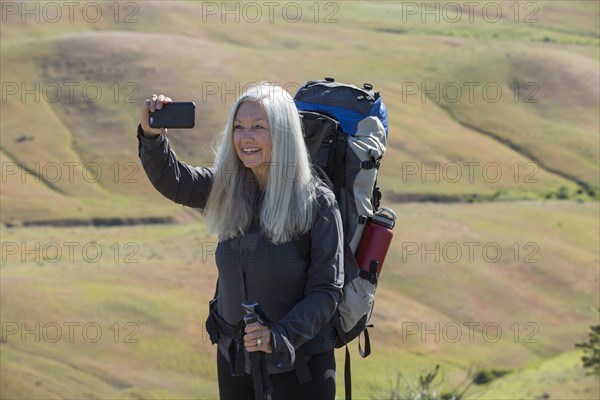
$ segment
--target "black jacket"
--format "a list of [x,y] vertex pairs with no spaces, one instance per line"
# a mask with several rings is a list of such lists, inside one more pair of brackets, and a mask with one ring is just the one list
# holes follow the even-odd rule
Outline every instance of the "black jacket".
[[[293,242],[275,245],[266,239],[258,224],[254,224],[241,236],[217,243],[216,262],[219,273],[217,309],[219,316],[232,326],[236,326],[245,314],[240,302],[247,300],[258,302],[270,318],[274,353],[266,355],[271,374],[292,369],[284,360],[293,363],[295,350],[300,348],[304,354],[314,354],[334,348],[335,340],[331,320],[341,298],[344,279],[343,256],[343,233],[340,213],[334,195],[325,185],[320,185],[317,192],[317,215],[310,232],[310,260],[299,251],[298,244]],[[140,133],[142,128],[138,126],[139,156],[149,180],[158,191],[172,201],[186,206],[204,209],[212,182],[213,172],[210,168],[192,167],[178,160],[165,137],[147,138]],[[228,349],[233,338],[229,335],[220,335],[219,348],[225,357],[229,359]]]

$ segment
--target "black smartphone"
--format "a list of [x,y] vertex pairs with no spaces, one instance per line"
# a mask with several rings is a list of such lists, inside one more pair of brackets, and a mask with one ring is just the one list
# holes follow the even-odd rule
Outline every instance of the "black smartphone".
[[149,126],[152,128],[193,128],[195,125],[195,102],[173,102],[163,104],[162,108],[154,112],[150,112],[149,119]]

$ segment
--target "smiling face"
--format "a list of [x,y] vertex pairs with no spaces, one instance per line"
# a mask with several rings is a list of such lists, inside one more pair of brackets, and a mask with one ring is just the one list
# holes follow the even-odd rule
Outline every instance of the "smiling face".
[[267,180],[268,166],[271,159],[272,138],[267,116],[261,104],[254,102],[243,102],[238,108],[234,121],[233,136],[233,140],[236,152],[239,158],[246,168],[250,168],[254,173],[262,187],[265,187]]

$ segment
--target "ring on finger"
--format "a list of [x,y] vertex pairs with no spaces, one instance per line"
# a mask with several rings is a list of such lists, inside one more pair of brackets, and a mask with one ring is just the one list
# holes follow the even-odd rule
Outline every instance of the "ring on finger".
[[262,340],[260,337],[256,339],[256,344],[257,346],[261,346],[262,344]]

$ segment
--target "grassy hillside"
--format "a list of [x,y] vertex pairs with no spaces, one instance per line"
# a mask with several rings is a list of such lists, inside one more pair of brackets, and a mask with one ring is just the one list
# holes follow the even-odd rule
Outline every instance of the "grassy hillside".
[[581,364],[582,353],[578,351],[568,351],[548,360],[537,362],[525,368],[493,382],[486,388],[482,390],[473,390],[472,398],[482,399],[513,398],[524,396],[528,398],[541,397],[545,392],[552,398],[567,399],[572,398],[593,399],[598,397],[598,383],[597,378],[590,376],[585,376]]
[[[2,347],[2,398],[92,397],[111,398],[209,398],[216,397],[214,353],[202,326],[216,277],[213,254],[215,239],[202,223],[196,224],[119,228],[12,228],[3,230],[2,303],[3,340]],[[534,373],[543,361],[573,349],[573,343],[584,340],[595,315],[587,307],[598,303],[597,246],[598,238],[597,204],[551,203],[494,204],[433,206],[425,204],[393,205],[402,219],[382,276],[372,330],[373,356],[361,361],[354,349],[354,387],[358,398],[366,398],[375,390],[385,389],[398,371],[414,381],[419,373],[440,362],[447,379],[443,387],[449,389],[463,380],[468,368],[505,368]],[[425,254],[425,249],[468,243],[498,243],[504,254],[499,260],[490,252],[487,260],[480,251],[450,264],[451,252],[439,252],[440,260]],[[585,379],[579,368],[561,378],[570,384],[559,392],[581,399],[576,391],[598,394],[593,379]],[[515,241],[521,246],[533,241],[539,250],[521,252],[517,263],[511,247]],[[411,243],[419,243],[420,251],[401,251]],[[35,249],[36,242],[40,247],[40,252],[26,254],[24,249]],[[22,336],[25,329],[37,331],[39,344],[34,333]],[[523,228],[518,234],[512,228],[517,221]],[[492,393],[500,393],[503,386],[491,386]],[[53,343],[58,335],[56,325],[61,327],[60,339]],[[338,353],[338,363],[342,366],[343,352]],[[539,213],[552,216],[541,220]],[[25,357],[36,361],[23,364]]]
[[[211,142],[222,127],[230,105],[245,84],[266,79],[285,84],[293,93],[305,80],[329,74],[350,82],[370,81],[381,91],[390,111],[390,141],[381,181],[394,194],[480,195],[501,198],[540,198],[564,186],[571,195],[580,187],[596,190],[598,173],[597,56],[597,3],[587,2],[560,6],[541,2],[537,11],[521,8],[517,23],[514,10],[503,9],[504,18],[496,24],[483,17],[482,10],[473,10],[473,23],[466,13],[454,24],[448,10],[421,23],[421,8],[414,12],[400,4],[347,2],[322,10],[315,22],[305,8],[303,21],[293,24],[280,15],[272,24],[266,17],[252,24],[244,13],[238,23],[222,23],[219,15],[208,14],[200,3],[146,2],[134,13],[138,22],[126,23],[125,4],[116,24],[106,3],[102,19],[92,24],[80,17],[51,24],[9,17],[2,28],[2,80],[8,84],[3,105],[1,150],[10,161],[45,179],[47,192],[100,201],[92,210],[72,214],[70,206],[57,213],[40,198],[33,208],[39,215],[51,212],[57,218],[111,213],[123,215],[138,214],[136,197],[152,197],[147,213],[176,213],[176,208],[156,209],[158,197],[147,184],[135,153],[135,129],[140,101],[154,92],[164,92],[179,100],[191,99],[198,103],[198,127],[190,131],[172,132],[172,140],[181,158],[196,164],[212,161]],[[30,179],[23,183],[19,173],[9,173],[3,183],[12,191],[14,186],[30,187]],[[36,218],[35,214],[11,214],[14,223]],[[554,25],[566,8],[577,14]],[[58,162],[62,176],[57,179],[50,164]],[[536,23],[522,21],[535,11]],[[24,89],[33,89],[36,94],[25,94]],[[34,140],[19,141],[25,135]]]
[[[584,340],[596,315],[588,309],[599,304],[599,115],[600,5],[596,1],[480,2],[471,15],[467,4],[439,2],[295,2],[303,14],[296,23],[294,9],[278,5],[270,21],[266,7],[259,18],[241,3],[228,2],[241,13],[224,15],[197,1],[80,2],[71,21],[64,6],[63,17],[51,22],[52,13],[26,17],[3,3],[0,36],[2,99],[0,111],[0,188],[1,284],[0,399],[90,398],[216,398],[214,351],[201,327],[216,278],[213,253],[216,238],[207,232],[198,211],[171,204],[152,188],[138,159],[135,133],[141,101],[155,92],[197,102],[197,128],[169,131],[170,142],[181,159],[195,165],[211,163],[213,141],[223,127],[232,103],[245,85],[264,80],[279,82],[294,93],[305,81],[326,76],[353,83],[371,82],[381,92],[388,109],[390,130],[387,151],[379,176],[385,203],[399,213],[398,225],[378,290],[372,356],[362,361],[354,351],[353,376],[355,398],[385,398],[398,373],[410,382],[439,363],[445,376],[439,392],[447,391],[463,381],[469,369],[506,369],[512,372],[483,387],[473,387],[468,398],[535,399],[547,392],[555,399],[589,399],[600,395],[596,379],[584,376],[573,343]],[[135,226],[50,228],[23,226],[41,221],[74,224],[139,223]],[[86,4],[102,6],[97,22],[80,14]],[[453,204],[406,202],[422,199],[476,202]],[[339,397],[343,396],[343,374],[338,373]],[[568,201],[544,200],[568,196]]]

